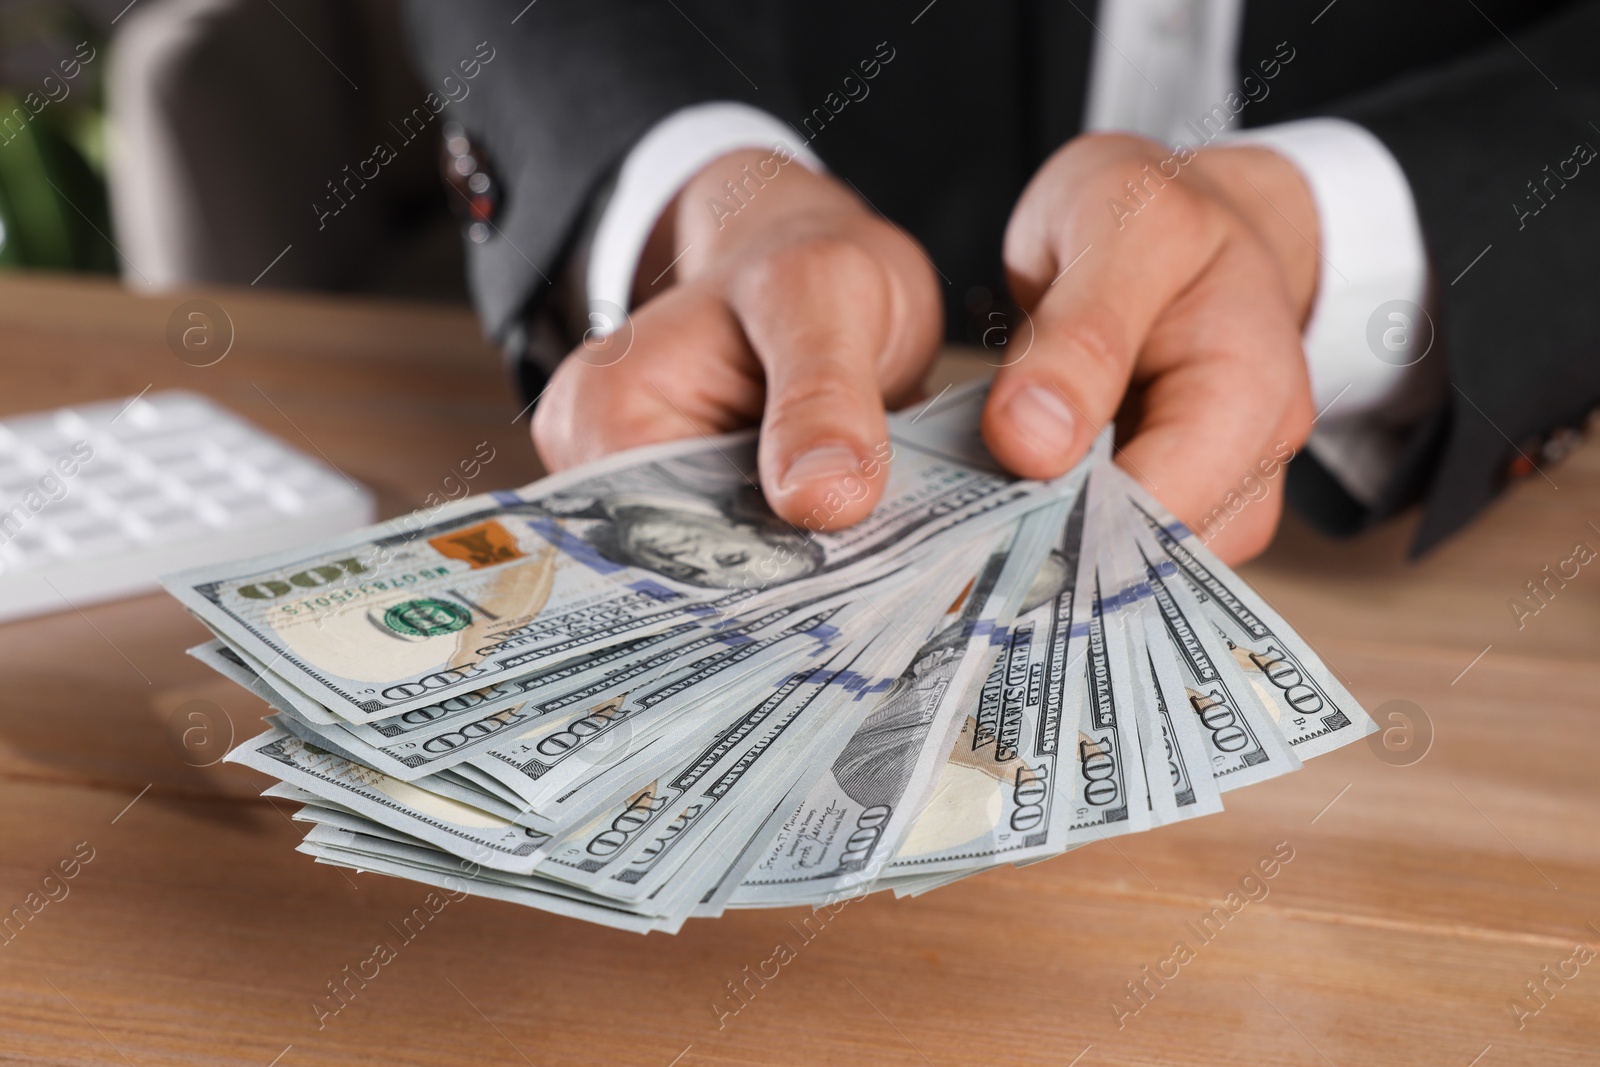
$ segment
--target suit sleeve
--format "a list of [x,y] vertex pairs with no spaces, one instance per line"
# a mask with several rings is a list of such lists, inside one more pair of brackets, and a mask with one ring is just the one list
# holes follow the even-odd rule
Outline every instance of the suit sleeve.
[[1353,532],[1421,499],[1425,509],[1414,550],[1424,552],[1464,524],[1492,500],[1512,472],[1528,473],[1545,440],[1564,427],[1581,427],[1600,396],[1600,317],[1593,313],[1593,294],[1600,292],[1600,161],[1600,66],[1593,58],[1600,36],[1600,3],[1585,2],[1458,62],[1420,72],[1328,111],[1370,129],[1394,155],[1413,191],[1435,284],[1430,303],[1435,330],[1434,350],[1425,358],[1443,359],[1449,382],[1441,402],[1410,432],[1397,467],[1371,508],[1357,507],[1322,468],[1307,463],[1290,481],[1290,499],[1326,526]]
[[[444,116],[463,125],[506,190],[486,241],[468,246],[467,281],[487,334],[504,343],[539,303],[560,271],[591,199],[631,147],[654,123],[682,107],[713,100],[733,100],[773,106],[783,99],[781,87],[765,83],[764,34],[758,13],[737,21],[684,0],[678,5],[651,0],[516,0],[512,2],[406,0],[406,18],[414,62],[425,83],[433,86],[485,48],[494,50],[467,94],[449,103]],[[757,74],[760,90],[741,71]]]

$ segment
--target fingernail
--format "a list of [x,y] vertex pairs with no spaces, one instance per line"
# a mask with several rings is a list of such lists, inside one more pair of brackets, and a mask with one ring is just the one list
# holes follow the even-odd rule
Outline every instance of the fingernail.
[[792,461],[780,479],[779,486],[780,490],[786,491],[802,484],[827,480],[838,481],[854,475],[859,464],[858,457],[853,449],[839,443],[830,443],[816,446],[802,453]]
[[1010,402],[1006,410],[1009,419],[1015,428],[1032,447],[1045,451],[1063,451],[1072,444],[1075,427],[1075,416],[1062,396],[1053,389],[1038,385],[1030,385],[1018,393]]

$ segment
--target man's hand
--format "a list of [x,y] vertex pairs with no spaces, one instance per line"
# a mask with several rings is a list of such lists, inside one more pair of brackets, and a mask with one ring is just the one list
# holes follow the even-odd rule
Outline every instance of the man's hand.
[[1019,475],[1044,479],[1064,472],[1085,453],[1099,429],[1114,416],[1127,437],[1117,460],[1190,526],[1200,530],[1220,506],[1229,517],[1208,543],[1226,561],[1248,558],[1266,547],[1282,511],[1281,486],[1233,514],[1223,503],[1249,495],[1264,463],[1274,465],[1308,436],[1314,413],[1299,335],[1316,290],[1318,229],[1314,199],[1292,163],[1268,149],[1248,146],[1216,148],[1193,154],[1130,135],[1100,134],[1076,138],[1045,163],[1022,196],[1008,226],[1003,253],[1014,298],[1030,317],[1032,334],[1011,339],[1028,353],[999,371],[984,415],[984,438],[998,459]]
[[533,419],[533,439],[546,465],[553,471],[632,446],[761,424],[759,461],[762,489],[778,515],[814,530],[840,528],[865,517],[881,493],[887,460],[885,402],[897,407],[914,396],[942,337],[940,300],[931,265],[911,238],[876,216],[844,185],[781,154],[744,150],[717,159],[688,183],[658,224],[637,275],[630,335],[608,343],[627,346],[626,356],[598,358],[582,347],[556,371]]
[[[1140,137],[1100,134],[1080,137],[1056,153],[1037,173],[1014,211],[1004,244],[1010,284],[1033,329],[1007,346],[1027,353],[999,371],[984,418],[985,439],[1001,463],[1024,477],[1052,478],[1080,459],[1101,427],[1115,416],[1128,436],[1118,460],[1183,519],[1199,529],[1228,499],[1253,495],[1263,464],[1274,466],[1308,435],[1313,412],[1299,335],[1316,289],[1318,232],[1314,201],[1294,166],[1268,149],[1245,146],[1178,153]],[[555,470],[636,445],[762,424],[760,469],[763,491],[778,514],[813,529],[840,528],[865,517],[881,492],[885,402],[895,408],[913,396],[941,337],[939,299],[931,267],[913,239],[876,216],[839,182],[770,153],[746,150],[721,157],[690,181],[658,224],[640,269],[626,356],[595,359],[583,348],[559,368],[534,418],[533,436],[546,465]],[[1229,515],[1209,544],[1225,559],[1237,561],[1262,550],[1282,510],[1281,488]]]

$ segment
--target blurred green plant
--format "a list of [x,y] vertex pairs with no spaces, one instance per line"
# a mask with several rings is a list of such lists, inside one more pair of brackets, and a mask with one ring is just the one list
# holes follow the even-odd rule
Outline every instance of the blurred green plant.
[[[4,84],[0,84],[0,267],[115,272],[119,264],[109,237],[111,230],[104,169],[105,122],[103,80],[107,37],[74,4],[43,2],[7,7],[0,19],[0,55],[6,59]],[[33,64],[11,62],[18,55],[35,57]]]

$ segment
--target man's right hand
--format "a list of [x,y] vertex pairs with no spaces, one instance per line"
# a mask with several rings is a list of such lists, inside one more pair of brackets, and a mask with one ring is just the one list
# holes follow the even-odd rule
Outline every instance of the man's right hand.
[[887,467],[885,404],[897,408],[914,397],[942,337],[942,313],[933,268],[915,240],[874,213],[849,188],[781,153],[745,150],[719,157],[691,179],[659,221],[638,271],[629,336],[607,343],[628,346],[620,358],[581,345],[555,372],[533,418],[532,435],[545,465],[554,471],[637,445],[761,425],[759,461],[762,490],[778,515],[814,530],[842,528],[866,516],[881,494]]

